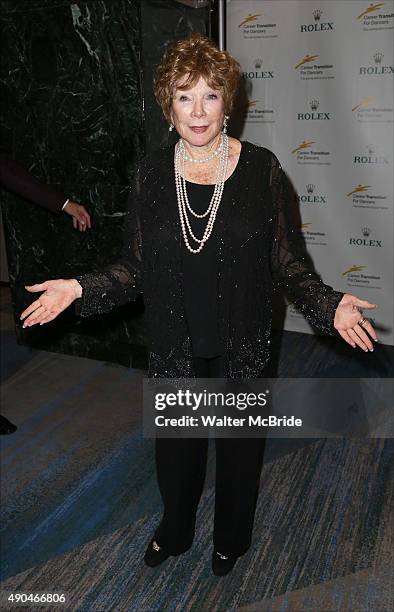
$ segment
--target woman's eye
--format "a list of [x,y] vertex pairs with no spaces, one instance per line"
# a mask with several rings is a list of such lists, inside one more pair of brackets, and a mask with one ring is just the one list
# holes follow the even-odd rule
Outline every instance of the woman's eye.
[[216,99],[218,98],[217,94],[215,94],[211,93],[213,94],[208,94],[208,98],[211,99]]
[[188,100],[187,96],[183,95],[182,94],[179,98],[179,101],[184,102],[182,101],[186,101]]

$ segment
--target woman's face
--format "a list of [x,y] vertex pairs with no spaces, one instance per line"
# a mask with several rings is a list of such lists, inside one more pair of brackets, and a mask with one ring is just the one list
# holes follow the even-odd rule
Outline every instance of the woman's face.
[[187,90],[176,90],[173,99],[171,113],[173,123],[180,137],[193,146],[205,146],[210,144],[218,135],[222,128],[224,117],[224,103],[221,91],[210,88],[201,76],[195,86]]

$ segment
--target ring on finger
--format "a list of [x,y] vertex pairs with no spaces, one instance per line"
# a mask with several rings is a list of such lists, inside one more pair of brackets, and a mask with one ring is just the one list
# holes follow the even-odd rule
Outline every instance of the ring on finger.
[[368,322],[368,319],[364,317],[363,317],[358,321],[358,325],[362,326],[361,327],[367,322]]

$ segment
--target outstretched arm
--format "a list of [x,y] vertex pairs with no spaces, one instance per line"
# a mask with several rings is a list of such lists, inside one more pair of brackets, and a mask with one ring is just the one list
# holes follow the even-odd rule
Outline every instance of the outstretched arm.
[[23,328],[38,324],[42,324],[50,322],[82,295],[82,288],[76,279],[56,279],[25,287],[28,291],[33,293],[42,292],[39,298],[29,305],[23,312],[20,317],[23,322]]
[[368,319],[365,318],[359,309],[375,309],[377,305],[361,299],[351,294],[344,294],[335,312],[334,327],[345,341],[354,348],[358,346],[365,351],[373,351],[373,347],[371,337],[376,343],[378,340],[376,332]]
[[295,224],[291,203],[293,199],[292,189],[276,157],[272,154],[270,172],[270,188],[274,213],[274,227],[273,246],[271,254],[271,272],[275,284],[284,291],[292,302],[319,331],[329,334],[339,333],[344,340],[353,347],[357,345],[365,350],[372,350],[372,343],[368,334],[377,341],[376,333],[368,321],[364,321],[362,328],[359,324],[363,317],[358,308],[372,309],[377,306],[349,294],[336,291],[329,285],[324,284],[316,272],[312,269],[299,228]]

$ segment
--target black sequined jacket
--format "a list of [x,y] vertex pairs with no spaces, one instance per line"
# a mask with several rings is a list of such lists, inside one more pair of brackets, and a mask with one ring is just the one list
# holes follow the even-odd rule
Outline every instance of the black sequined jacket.
[[[322,282],[309,263],[302,236],[293,219],[294,201],[288,182],[276,156],[265,148],[243,141],[238,165],[226,183],[214,230],[220,232],[218,278],[219,335],[226,352],[229,378],[254,378],[260,376],[269,359],[273,292],[276,287],[280,287],[319,332],[336,334],[333,323],[336,308],[343,295]],[[174,181],[174,146],[162,148],[144,158],[140,163],[129,200],[122,260],[101,270],[77,277],[84,290],[76,310],[83,316],[104,313],[117,306],[133,300],[142,292],[150,341],[149,377],[193,377],[192,350],[183,304],[181,254],[182,240]]]

